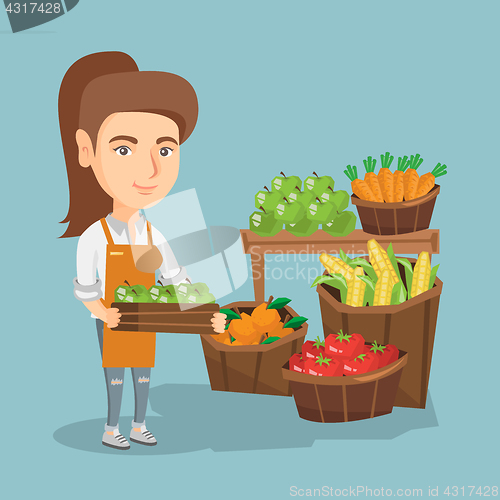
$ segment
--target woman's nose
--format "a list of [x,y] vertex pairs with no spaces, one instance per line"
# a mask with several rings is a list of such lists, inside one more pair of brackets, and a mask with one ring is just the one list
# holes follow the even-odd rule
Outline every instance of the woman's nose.
[[156,177],[159,173],[160,168],[159,159],[155,156],[153,152],[151,152],[150,155],[151,156],[152,172],[151,176],[149,177],[150,179]]

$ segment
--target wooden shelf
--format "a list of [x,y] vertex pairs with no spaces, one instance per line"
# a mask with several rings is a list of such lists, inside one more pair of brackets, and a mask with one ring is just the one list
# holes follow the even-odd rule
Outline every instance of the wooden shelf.
[[430,255],[439,253],[439,229],[429,229],[416,232],[398,235],[375,235],[366,233],[361,230],[355,230],[346,237],[334,237],[320,229],[308,237],[297,237],[285,230],[280,231],[277,235],[269,237],[263,237],[253,233],[250,229],[240,230],[245,253],[251,255],[253,279],[256,301],[265,301],[265,283],[264,256],[274,254],[318,254],[324,252],[331,254],[337,254],[341,248],[346,254],[367,255],[367,241],[374,237],[385,249],[392,243],[395,254],[418,254],[423,251],[427,251]]

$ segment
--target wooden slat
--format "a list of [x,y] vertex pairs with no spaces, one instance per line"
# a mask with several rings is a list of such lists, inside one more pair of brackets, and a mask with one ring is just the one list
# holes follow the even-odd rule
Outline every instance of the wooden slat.
[[121,314],[134,313],[179,313],[183,314],[204,313],[209,313],[218,312],[220,308],[218,304],[204,304],[193,307],[186,308],[181,309],[178,304],[156,303],[138,303],[112,302],[111,307],[119,309]]
[[175,313],[162,313],[140,312],[138,313],[123,313],[120,321],[128,323],[144,323],[167,324],[183,324],[198,325],[209,324],[213,316],[213,312],[205,312],[196,314],[192,313],[179,312]]
[[262,237],[247,229],[241,231],[244,250],[247,254],[256,255],[291,252],[291,254],[299,252],[313,254],[324,252],[329,253],[338,253],[340,248],[348,254],[352,253],[360,255],[367,254],[367,241],[374,238],[386,249],[392,241],[394,253],[405,254],[417,254],[424,250],[432,254],[439,254],[439,229],[429,229],[416,232],[397,235],[375,235],[366,233],[361,230],[355,230],[346,237],[333,237],[320,229],[308,237],[296,237],[287,231],[283,230],[273,237]]
[[215,334],[210,323],[208,326],[196,324],[195,325],[189,324],[175,324],[153,323],[136,323],[120,322],[116,328],[113,328],[113,331],[127,331],[150,332],[176,333],[187,334]]

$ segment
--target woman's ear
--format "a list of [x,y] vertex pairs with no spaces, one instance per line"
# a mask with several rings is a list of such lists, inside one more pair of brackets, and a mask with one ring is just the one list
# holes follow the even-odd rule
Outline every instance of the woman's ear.
[[78,146],[79,158],[79,162],[82,167],[86,168],[91,166],[92,162],[94,158],[94,152],[92,142],[87,132],[82,129],[78,129],[76,133],[76,141]]

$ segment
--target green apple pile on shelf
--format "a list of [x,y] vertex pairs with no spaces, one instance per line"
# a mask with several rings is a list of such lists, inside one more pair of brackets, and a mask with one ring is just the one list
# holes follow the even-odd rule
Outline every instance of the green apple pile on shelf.
[[258,210],[252,213],[250,217],[250,230],[261,236],[274,236],[285,227],[288,232],[300,237],[309,236],[320,228],[333,236],[345,236],[349,234],[355,229],[356,221],[356,215],[350,211],[345,211],[349,203],[349,194],[342,190],[334,191],[334,180],[329,176],[318,176],[315,172],[304,180],[304,187],[302,191],[302,180],[296,176],[287,177],[282,171],[272,182],[272,191],[265,186],[263,190],[258,192],[255,197],[255,206]]
[[142,285],[130,285],[126,280],[124,285],[120,285],[115,291],[115,302],[142,303],[173,303],[177,304],[182,303],[200,304],[215,303],[215,299],[214,295],[210,293],[207,285],[201,282],[192,284],[186,283],[182,283],[178,285],[172,285],[162,286],[160,282],[149,289]]

